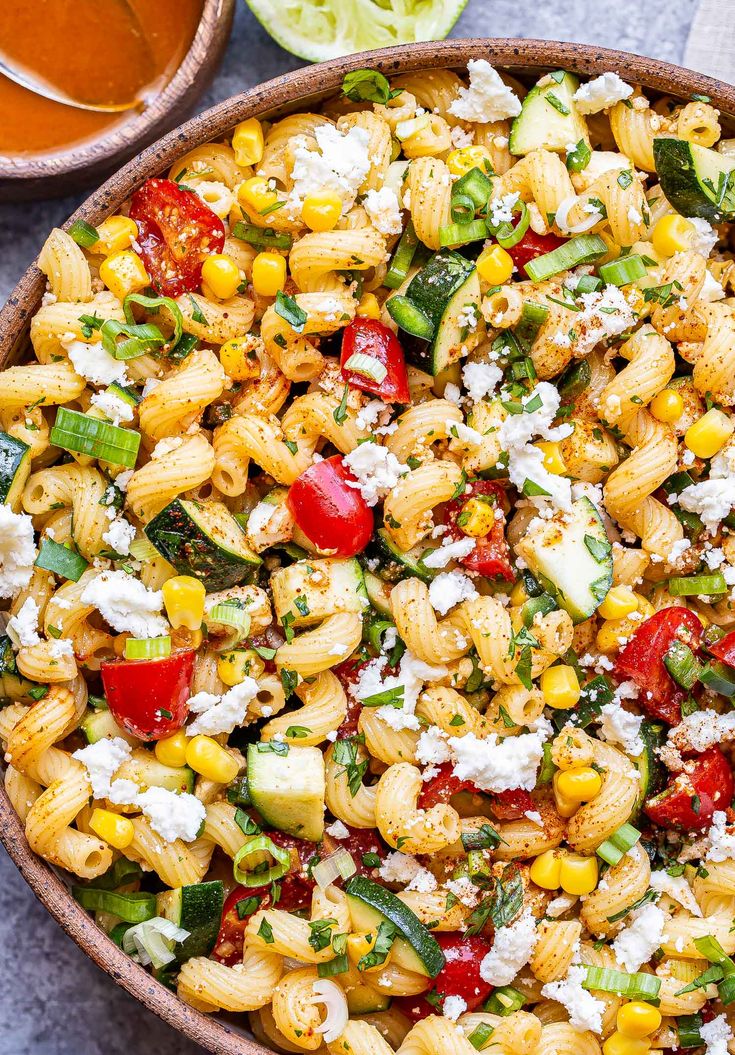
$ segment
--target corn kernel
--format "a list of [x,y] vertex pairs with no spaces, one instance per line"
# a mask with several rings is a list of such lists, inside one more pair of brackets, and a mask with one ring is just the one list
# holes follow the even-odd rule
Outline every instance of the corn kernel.
[[566,471],[566,465],[562,455],[559,443],[550,441],[540,441],[534,444],[543,453],[543,467],[550,473],[556,475],[563,475]]
[[619,1032],[613,1032],[604,1042],[602,1048],[604,1055],[647,1055],[650,1050],[650,1043],[644,1039],[636,1039],[625,1036]]
[[252,270],[252,281],[255,292],[260,296],[275,297],[279,290],[283,289],[286,279],[286,259],[276,252],[261,252],[254,258]]
[[218,674],[220,678],[229,687],[242,683],[246,676],[256,677],[262,674],[264,667],[262,661],[255,651],[250,649],[233,649],[220,654],[217,665]]
[[226,784],[231,782],[237,775],[239,768],[237,761],[211,737],[200,734],[193,737],[186,746],[186,762],[191,769],[208,779],[218,783]]
[[165,765],[175,768],[186,766],[186,751],[188,741],[185,732],[181,729],[172,735],[159,740],[155,743],[154,752],[158,761]]
[[191,576],[179,575],[168,579],[162,586],[163,597],[169,621],[174,629],[185,627],[191,630],[198,630],[201,626],[204,615],[204,606],[206,591],[203,583]]
[[579,699],[581,691],[576,672],[572,666],[560,664],[548,668],[541,674],[540,685],[546,704],[554,708],[564,708],[573,707]]
[[580,804],[564,798],[554,787],[554,796],[557,813],[563,818],[567,819],[573,816],[579,808]]
[[486,536],[493,528],[495,524],[495,511],[492,505],[473,496],[464,504],[458,519],[458,524],[465,535],[478,538]]
[[602,786],[602,780],[598,772],[590,767],[585,766],[569,769],[558,773],[555,787],[563,798],[569,801],[578,803],[592,801],[599,793]]
[[684,401],[680,393],[675,390],[667,388],[658,393],[651,402],[649,409],[654,418],[663,423],[674,423],[680,418],[684,410]]
[[314,232],[322,232],[332,230],[338,222],[342,212],[342,199],[334,190],[327,189],[307,195],[302,205],[302,218],[305,224]]
[[261,371],[261,365],[252,337],[244,337],[232,338],[220,346],[220,362],[227,376],[233,380],[239,382],[259,378]]
[[356,315],[374,319],[380,319],[381,315],[381,310],[380,305],[375,295],[369,291],[363,294],[356,310]]
[[227,300],[233,297],[237,291],[242,281],[240,271],[234,260],[228,254],[212,254],[206,258],[202,266],[202,285],[207,287],[216,299]]
[[142,260],[133,251],[123,250],[111,254],[101,264],[99,270],[100,278],[107,288],[121,301],[129,294],[144,289],[150,281]]
[[563,857],[561,862],[560,879],[561,888],[567,893],[575,895],[581,895],[590,893],[596,888],[598,880],[598,865],[596,857],[585,857],[569,854]]
[[119,214],[106,218],[97,228],[99,238],[90,249],[90,253],[108,256],[113,253],[129,248],[133,239],[137,238],[138,232],[137,223],[128,217]]
[[598,614],[604,619],[620,619],[636,611],[639,605],[638,599],[633,591],[628,586],[614,586],[608,592],[604,600],[598,609]]
[[626,1037],[630,1038],[639,1039],[649,1036],[660,1027],[662,1020],[661,1012],[655,1007],[643,1001],[632,1000],[618,1009],[616,1023],[618,1031]]
[[[347,941],[347,950],[349,959],[356,965],[361,959],[373,951],[377,938],[377,927],[373,931],[349,934]],[[373,966],[361,968],[363,974],[382,970],[390,960],[392,951],[389,949],[385,959],[380,963]]]
[[549,890],[557,890],[560,885],[561,866],[562,854],[557,850],[552,849],[545,852],[536,857],[531,864],[529,873],[531,881],[541,888]]
[[614,653],[619,649],[627,638],[631,636],[635,628],[625,619],[605,620],[598,630],[596,636],[596,643],[599,650],[606,654]]
[[481,145],[471,145],[451,151],[447,158],[447,166],[452,174],[461,177],[475,167],[485,171],[487,163],[491,164],[492,159],[488,149]]
[[89,822],[89,826],[93,832],[110,845],[116,849],[123,850],[132,843],[134,836],[134,828],[132,822],[127,818],[105,809],[95,808],[92,812]]
[[655,613],[655,609],[649,600],[641,594],[636,592],[634,595],[638,602],[638,607],[637,611],[641,614],[643,620],[651,618]]
[[695,234],[695,227],[687,218],[675,213],[664,215],[657,223],[653,230],[651,239],[655,250],[665,257],[669,257],[678,252],[682,252],[688,249]]
[[242,167],[250,166],[259,164],[262,159],[264,150],[264,136],[261,124],[256,118],[252,118],[238,124],[234,130],[232,138],[232,147],[235,154],[235,162]]
[[527,592],[523,578],[520,578],[514,585],[510,595],[510,602],[512,606],[521,606],[528,600],[530,595]]
[[269,187],[267,178],[256,176],[246,180],[238,187],[237,194],[239,204],[250,214],[266,215],[268,210],[273,208],[278,200],[277,192]]
[[700,458],[711,458],[722,448],[735,429],[732,419],[717,408],[712,408],[706,413],[687,430],[684,437],[684,441],[687,448]]
[[501,285],[508,281],[512,274],[514,266],[513,260],[509,253],[499,245],[495,245],[483,250],[477,260],[476,265],[478,273],[490,286]]

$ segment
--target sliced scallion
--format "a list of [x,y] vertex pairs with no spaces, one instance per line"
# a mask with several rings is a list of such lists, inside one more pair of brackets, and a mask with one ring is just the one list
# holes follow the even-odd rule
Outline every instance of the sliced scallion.
[[68,233],[73,240],[80,246],[84,248],[90,248],[98,241],[99,237],[98,231],[95,227],[83,220],[76,220],[69,226]]
[[[111,319],[104,322],[100,330],[102,338],[102,345],[106,352],[119,360],[130,360],[141,356],[158,348],[165,343],[166,339],[158,327],[149,323],[136,324],[122,323],[117,320]],[[124,341],[118,342],[120,336],[124,337]]]
[[625,854],[640,840],[642,834],[633,825],[626,823],[621,826],[606,840],[598,847],[596,852],[599,857],[611,866],[617,865]]
[[647,269],[642,257],[636,254],[622,257],[599,266],[598,273],[605,283],[616,286],[624,286],[646,276]]
[[213,606],[207,614],[206,619],[207,624],[216,623],[231,627],[238,631],[238,640],[244,639],[249,634],[251,623],[251,617],[247,611],[232,604],[222,603]]
[[704,686],[712,691],[728,697],[735,697],[735,669],[723,663],[716,661],[711,661],[703,666],[698,677]]
[[154,559],[160,556],[159,552],[153,544],[147,539],[136,539],[130,545],[129,552],[134,559],[142,562],[146,562]]
[[696,596],[701,595],[708,596],[726,593],[728,589],[723,573],[718,570],[711,573],[701,574],[690,576],[675,576],[669,579],[668,586],[669,593],[673,596]]
[[474,218],[476,210],[474,201],[468,194],[458,193],[455,191],[452,195],[450,206],[450,212],[452,221],[456,223],[466,223]]
[[484,1005],[484,1010],[498,1015],[502,1017],[506,1017],[522,1008],[526,1001],[525,997],[521,991],[510,986],[504,986],[495,989]]
[[320,861],[312,868],[312,875],[317,885],[322,889],[328,887],[338,878],[347,879],[356,873],[357,869],[352,855],[344,847],[339,847],[336,851]]
[[419,241],[412,223],[410,220],[399,241],[384,280],[384,285],[391,289],[397,289],[402,285],[406,278],[419,244]]
[[384,380],[387,375],[387,369],[385,365],[374,357],[363,353],[355,353],[348,358],[343,367],[344,370],[351,371],[374,381],[379,384]]
[[290,250],[293,243],[293,236],[286,232],[277,232],[270,228],[261,228],[242,222],[237,222],[232,229],[232,236],[248,243],[257,248],[264,248]]
[[154,311],[164,306],[174,320],[174,333],[168,342],[173,348],[177,345],[183,333],[183,314],[179,306],[172,298],[163,296],[148,296],[138,293],[131,293],[124,298],[123,306],[126,320],[130,325],[136,321],[132,311],[131,304],[137,304],[149,311]]
[[[245,843],[236,853],[233,862],[233,873],[236,882],[248,887],[261,887],[279,879],[289,871],[291,860],[290,851],[275,844],[268,836],[259,835]],[[254,867],[249,871],[245,870],[248,858],[255,858]],[[269,856],[274,863],[268,864]]]
[[532,281],[539,282],[563,271],[569,270],[583,263],[591,262],[608,251],[606,243],[597,235],[584,234],[572,238],[560,246],[548,253],[529,261],[525,266],[526,273]]
[[117,916],[128,923],[138,923],[146,921],[156,916],[156,898],[154,894],[144,893],[124,893],[92,887],[72,886],[72,895],[79,904],[88,911],[108,912]]
[[122,939],[123,950],[145,966],[150,964],[157,970],[174,961],[176,957],[173,951],[175,942],[183,942],[190,936],[190,932],[178,927],[170,920],[157,916],[152,919],[136,925],[128,929]]
[[459,246],[486,238],[488,233],[486,222],[480,219],[476,219],[465,223],[453,223],[441,226],[439,232],[440,247]]
[[529,352],[541,327],[548,317],[550,308],[530,301],[524,301],[521,318],[513,331],[513,335],[525,352]]
[[663,663],[671,677],[683,688],[691,689],[699,679],[702,667],[690,647],[683,642],[675,638],[671,643],[663,658]]
[[662,979],[654,975],[640,972],[631,974],[613,969],[587,965],[587,978],[581,983],[587,991],[598,991],[614,993],[632,1000],[642,1000],[657,1005]]
[[482,1050],[491,1038],[494,1032],[494,1027],[487,1023],[481,1022],[475,1028],[468,1036],[467,1039],[472,1046],[477,1050]]
[[473,200],[476,209],[483,208],[488,202],[492,188],[492,183],[489,177],[479,167],[474,167],[453,184],[453,193],[466,195]]
[[41,544],[40,550],[35,562],[35,566],[51,572],[63,578],[77,582],[88,567],[88,562],[77,552],[48,538],[44,538]]
[[511,248],[521,240],[528,229],[530,222],[530,214],[525,202],[519,199],[512,207],[513,212],[520,212],[519,221],[514,225],[507,220],[495,225],[488,222],[488,229],[496,238],[498,243],[505,249]]
[[168,635],[154,638],[127,638],[125,642],[125,660],[147,660],[168,657],[171,653],[171,639]]
[[678,1044],[679,1048],[686,1049],[704,1046],[704,1042],[701,1036],[700,1030],[703,1023],[703,1019],[701,1013],[680,1016],[676,1019],[678,1034]]
[[603,284],[600,278],[592,275],[584,275],[580,276],[574,291],[576,294],[580,294],[594,292],[599,292],[602,288]]
[[60,406],[50,436],[50,443],[63,449],[87,455],[99,460],[131,468],[135,466],[141,438],[138,433]]

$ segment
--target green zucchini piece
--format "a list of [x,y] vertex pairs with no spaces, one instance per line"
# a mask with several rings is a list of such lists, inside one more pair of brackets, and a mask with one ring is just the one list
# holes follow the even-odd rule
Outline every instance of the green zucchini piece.
[[133,751],[131,756],[122,764],[117,772],[116,777],[133,780],[144,790],[150,787],[159,787],[175,792],[182,792],[193,793],[196,773],[188,767],[170,767],[158,761],[152,752],[142,748]]
[[372,606],[379,614],[392,620],[392,611],[390,603],[390,594],[393,586],[369,571],[364,571],[365,582],[368,598]]
[[348,1008],[351,1015],[358,1015],[374,1013],[388,1010],[391,1004],[391,998],[366,985],[357,985],[346,992]]
[[311,626],[322,621],[329,615],[337,613],[362,613],[369,603],[367,595],[362,567],[356,558],[347,559],[329,558],[316,560],[307,558],[272,572],[271,581],[275,614],[280,623],[287,617],[289,625],[298,628]]
[[215,944],[220,926],[224,900],[224,886],[221,880],[216,880],[198,884],[188,885],[161,892],[157,897],[157,914],[171,921],[178,926],[189,932],[189,937],[182,942],[176,943],[173,951],[180,963],[196,956],[208,956]]
[[578,77],[564,71],[556,71],[542,77],[524,99],[520,114],[513,120],[509,140],[509,152],[515,155],[524,155],[540,148],[565,154],[568,144],[577,144],[581,139],[589,148],[590,142],[586,122],[577,112],[573,97],[579,86]]
[[376,551],[381,561],[381,570],[387,580],[395,582],[410,576],[418,578],[422,581],[427,583],[431,582],[440,569],[433,569],[425,566],[422,559],[429,550],[434,548],[422,541],[407,551],[400,550],[384,528],[380,528],[375,535]]
[[273,742],[248,745],[247,756],[248,789],[252,803],[267,824],[296,837],[316,842],[322,838],[324,826],[325,793],[326,789],[324,757],[319,749],[314,747],[301,747]]
[[7,635],[0,635],[0,700],[18,700],[28,696],[30,690],[41,687],[23,677],[18,670],[13,647],[11,640]]
[[81,730],[88,744],[93,744],[104,738],[120,738],[132,745],[140,742],[120,727],[109,710],[95,709],[87,712],[80,724]]
[[22,494],[30,472],[31,466],[30,446],[18,439],[0,431],[0,503],[7,504],[15,512],[19,512]]
[[668,200],[678,212],[687,217],[700,217],[714,224],[732,220],[735,216],[735,158],[681,139],[669,138],[656,138],[653,142],[654,160],[662,191]]
[[659,793],[666,786],[667,776],[666,770],[657,753],[666,740],[666,730],[663,724],[644,720],[641,726],[639,734],[645,746],[641,755],[634,759],[634,763],[638,770],[640,785],[640,790],[631,815],[631,820],[635,821],[643,806],[645,800]]

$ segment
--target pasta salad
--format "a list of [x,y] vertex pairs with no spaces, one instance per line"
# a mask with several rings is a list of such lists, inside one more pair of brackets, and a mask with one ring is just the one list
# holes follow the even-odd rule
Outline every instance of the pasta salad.
[[48,289],[29,327],[34,360],[0,372],[0,595],[6,603],[0,647],[0,734],[6,753],[5,787],[34,852],[73,876],[73,895],[117,944],[198,1010],[243,1013],[254,1036],[271,1049],[353,1055],[469,1055],[485,1049],[522,1055],[643,1055],[652,1049],[735,1050],[735,828],[732,745],[735,735],[735,281],[730,224],[735,218],[735,150],[707,97],[651,100],[612,71],[587,82],[558,69],[529,88],[477,58],[463,76],[440,68],[393,78],[358,69],[318,112],[242,121],[225,140],[197,147],[96,228],[81,220],[51,233],[38,259]]

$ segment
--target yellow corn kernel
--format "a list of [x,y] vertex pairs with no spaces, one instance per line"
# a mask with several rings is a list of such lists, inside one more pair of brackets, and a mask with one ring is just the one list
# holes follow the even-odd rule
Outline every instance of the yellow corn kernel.
[[562,889],[569,894],[580,895],[591,893],[596,887],[598,880],[598,865],[596,857],[585,857],[569,854],[562,858],[560,873],[560,884]]
[[239,382],[259,378],[261,371],[261,365],[251,336],[232,338],[220,346],[220,362],[227,376],[233,380]]
[[238,187],[237,194],[239,204],[248,212],[265,215],[278,201],[277,192],[269,187],[268,180],[260,176],[255,176],[246,180]]
[[649,600],[641,594],[636,592],[634,595],[638,602],[638,607],[637,611],[643,616],[641,621],[651,618],[655,613],[655,609]]
[[571,802],[578,803],[592,801],[599,793],[602,786],[602,780],[598,772],[591,767],[583,766],[562,771],[557,774],[557,781],[555,786],[561,797]]
[[[348,936],[347,943],[348,958],[356,965],[364,957],[373,951],[377,938],[377,926],[374,931],[353,933]],[[362,973],[369,973],[382,970],[390,961],[392,950],[388,950],[386,958],[382,962],[371,967],[362,967]]]
[[523,578],[521,578],[514,585],[510,595],[510,602],[512,606],[521,606],[529,599],[529,595],[526,589]]
[[170,767],[179,768],[186,765],[186,752],[188,740],[185,733],[182,729],[172,735],[157,741],[154,748],[155,755],[159,762]]
[[648,1040],[628,1037],[619,1032],[614,1032],[605,1040],[602,1047],[603,1055],[647,1055],[650,1050],[650,1044]]
[[536,857],[531,864],[529,873],[531,881],[541,888],[549,890],[557,890],[560,885],[560,879],[562,855],[560,851],[552,849],[545,852]]
[[495,245],[486,249],[481,253],[476,262],[477,270],[481,277],[491,286],[502,285],[510,279],[514,266],[512,258],[508,252],[499,245]]
[[447,158],[447,166],[453,175],[462,176],[474,168],[478,168],[485,172],[487,163],[491,164],[491,156],[489,150],[481,145],[470,145],[451,151]]
[[89,826],[93,832],[110,845],[116,849],[123,850],[132,843],[134,836],[134,828],[132,822],[127,818],[105,809],[95,808],[92,812],[89,822]]
[[321,232],[332,230],[340,218],[342,211],[342,200],[337,193],[328,188],[319,191],[306,196],[302,208],[302,218],[304,222],[312,231]]
[[604,619],[620,619],[636,611],[639,605],[638,599],[633,591],[628,586],[615,586],[610,589],[598,610],[598,614]]
[[381,315],[381,310],[380,305],[376,297],[373,293],[367,292],[363,295],[357,307],[356,312],[357,315],[374,319],[380,319]]
[[262,159],[264,150],[264,136],[261,124],[256,118],[252,118],[238,124],[234,130],[232,138],[232,145],[237,165],[244,167],[259,164]]
[[631,626],[628,620],[624,619],[605,620],[597,631],[596,642],[598,649],[605,654],[615,653],[623,645],[625,640],[634,632],[635,627]]
[[237,761],[211,737],[200,734],[193,737],[186,746],[186,763],[193,770],[208,779],[218,783],[226,784],[231,782],[237,775],[239,768]]
[[651,414],[659,421],[665,423],[674,423],[680,418],[684,410],[684,401],[680,393],[673,389],[665,388],[654,397],[649,407]]
[[577,811],[580,805],[580,804],[566,799],[557,792],[555,791],[554,796],[556,809],[560,817],[567,819],[573,816]]
[[106,219],[97,227],[98,239],[90,249],[90,253],[107,256],[113,253],[129,248],[133,239],[137,238],[138,232],[137,224],[131,218],[117,214]]
[[664,215],[657,223],[653,230],[651,240],[656,251],[663,256],[669,257],[678,252],[682,252],[688,249],[695,232],[694,226],[687,218],[675,213]]
[[562,455],[559,443],[550,441],[540,441],[534,444],[538,449],[542,451],[544,468],[550,473],[556,475],[563,475],[566,471],[566,465]]
[[687,448],[700,458],[711,458],[722,448],[735,429],[732,419],[720,410],[713,408],[707,412],[686,431],[684,441]]
[[226,254],[212,254],[206,258],[202,266],[202,287],[206,286],[216,299],[227,300],[234,296],[243,280],[238,267],[233,258]]
[[163,584],[162,589],[165,607],[169,621],[174,629],[185,627],[192,631],[200,629],[203,620],[206,591],[203,583],[192,576],[180,575],[169,579]]
[[620,1007],[617,1013],[616,1025],[619,1032],[628,1038],[640,1039],[648,1036],[656,1031],[661,1026],[662,1016],[659,1009],[643,1001],[633,1000]]
[[581,691],[576,672],[572,666],[560,664],[548,668],[541,674],[540,685],[546,704],[553,708],[566,708],[573,707],[579,699]]
[[226,685],[231,687],[241,683],[247,676],[256,677],[262,674],[264,667],[261,659],[253,649],[233,649],[220,654],[217,665],[218,674],[220,678]]
[[143,289],[148,285],[150,280],[142,261],[133,251],[123,250],[111,254],[100,264],[99,273],[100,278],[107,288],[121,301],[129,294]]
[[258,296],[275,297],[279,290],[283,290],[286,280],[286,259],[276,252],[261,252],[253,259],[252,276],[253,287]]
[[474,497],[468,500],[463,506],[459,517],[458,524],[465,535],[472,537],[484,537],[493,529],[495,522],[495,511],[492,505]]

